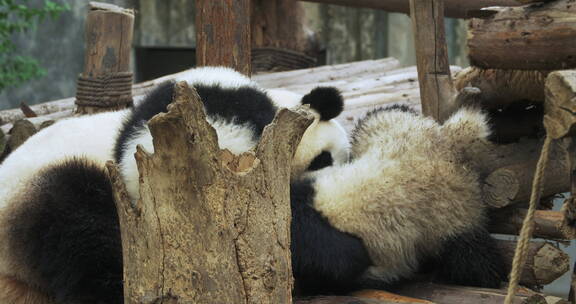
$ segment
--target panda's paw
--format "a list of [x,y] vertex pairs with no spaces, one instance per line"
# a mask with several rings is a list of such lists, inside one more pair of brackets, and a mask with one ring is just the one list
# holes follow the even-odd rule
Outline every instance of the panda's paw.
[[450,284],[489,288],[499,288],[507,278],[508,270],[494,240],[486,230],[480,228],[472,231],[466,232],[453,237],[446,242],[444,249],[437,260],[436,277],[439,281]]
[[442,127],[446,135],[456,141],[460,141],[465,145],[478,139],[487,139],[491,132],[487,116],[480,108],[464,107],[457,111],[444,123]]

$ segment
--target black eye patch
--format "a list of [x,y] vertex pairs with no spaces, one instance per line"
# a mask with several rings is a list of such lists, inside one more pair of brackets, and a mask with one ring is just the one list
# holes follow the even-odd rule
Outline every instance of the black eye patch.
[[307,171],[313,171],[321,169],[332,165],[333,163],[333,159],[331,153],[327,151],[322,151],[319,155],[314,158],[311,163],[307,169]]

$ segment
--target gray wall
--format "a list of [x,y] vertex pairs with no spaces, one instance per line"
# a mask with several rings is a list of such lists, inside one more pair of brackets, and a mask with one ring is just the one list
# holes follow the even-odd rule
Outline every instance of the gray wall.
[[[40,64],[46,71],[45,77],[25,83],[16,88],[11,88],[0,93],[0,109],[12,108],[18,106],[21,101],[30,104],[61,98],[73,96],[75,92],[76,80],[78,75],[82,70],[84,58],[84,22],[87,11],[88,0],[59,0],[60,3],[68,3],[71,9],[55,20],[47,19],[25,34],[17,35],[16,40],[18,51],[21,55],[29,55],[37,58]],[[130,0],[112,0],[107,2],[125,6]],[[28,3],[32,5],[44,4],[44,0],[29,0]]]

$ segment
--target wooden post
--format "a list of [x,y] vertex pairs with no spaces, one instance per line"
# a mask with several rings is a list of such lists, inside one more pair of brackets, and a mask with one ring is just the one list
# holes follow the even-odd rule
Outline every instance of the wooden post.
[[134,17],[133,11],[109,4],[94,2],[90,2],[88,16],[86,22],[86,43],[84,72],[79,76],[76,97],[77,113],[83,114],[122,109],[132,105],[132,74],[130,70],[130,56],[132,44]]
[[445,121],[453,111],[455,107],[455,102],[456,92],[453,86],[449,67],[444,25],[444,7],[443,0],[430,0],[426,1],[416,0],[410,0],[410,8],[413,27],[415,45],[417,60],[418,75],[420,86],[420,94],[423,114],[432,117],[441,123]]
[[205,66],[222,65],[230,67],[246,75],[251,76],[251,45],[250,22],[250,0],[196,0],[196,46],[197,66]]
[[293,0],[253,0],[252,5],[251,31],[252,37],[252,67],[253,71],[273,71],[289,70],[307,68],[315,65],[316,61],[317,51],[313,42],[305,30],[304,21],[305,13],[302,5],[299,1]]
[[205,119],[202,102],[197,94],[184,82],[178,82],[174,99],[167,113],[158,114],[149,121],[149,126],[154,142],[154,154],[149,154],[138,147],[135,157],[140,175],[140,200],[135,204],[129,200],[116,166],[109,162],[108,167],[114,190],[121,230],[124,262],[124,291],[126,304],[141,303],[291,303],[292,275],[290,252],[290,200],[289,188],[291,159],[303,133],[313,120],[312,115],[304,110],[292,111],[285,109],[279,111],[271,124],[266,127],[255,151],[235,156],[227,150],[219,150],[216,132]]

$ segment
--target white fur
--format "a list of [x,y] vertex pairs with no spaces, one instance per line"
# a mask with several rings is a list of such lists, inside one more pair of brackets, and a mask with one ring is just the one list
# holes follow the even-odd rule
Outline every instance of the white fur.
[[376,267],[371,268],[367,274],[391,282],[410,275],[417,269],[420,260],[425,256],[436,254],[446,237],[476,228],[484,222],[484,212],[478,174],[461,161],[462,143],[471,140],[484,140],[488,133],[482,113],[464,109],[456,113],[449,121],[449,126],[440,126],[430,119],[399,111],[380,112],[364,120],[362,130],[355,133],[353,161],[347,164],[330,167],[308,174],[316,179],[314,186],[316,193],[313,206],[326,217],[335,228],[358,236],[363,240]]
[[24,189],[25,183],[40,170],[52,164],[60,162],[74,156],[84,156],[98,164],[104,165],[106,161],[113,159],[113,149],[117,134],[127,111],[118,111],[65,119],[61,120],[37,133],[30,138],[21,146],[10,154],[0,166],[0,210],[7,205],[10,197]]
[[259,89],[258,85],[247,77],[231,68],[210,66],[208,67],[199,67],[194,69],[187,73],[176,78],[176,81],[185,81],[190,85],[198,84],[209,85],[218,85],[222,88],[233,88],[246,87],[246,86]]
[[[327,121],[323,121],[319,119],[319,115],[315,115],[315,119],[305,132],[295,154],[292,165],[292,176],[297,177],[305,171],[315,157],[323,151],[327,151],[331,152],[335,165],[344,163],[348,161],[350,146],[347,133],[343,127],[334,119]],[[280,108],[293,108],[300,105],[303,95],[282,89],[272,89],[267,91],[268,96],[272,99],[274,104]]]

